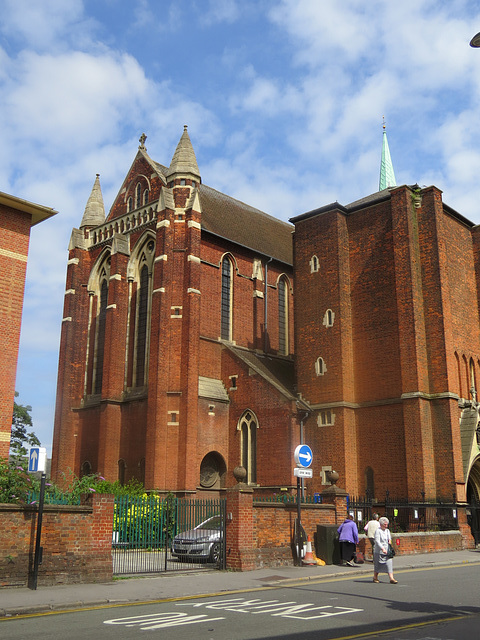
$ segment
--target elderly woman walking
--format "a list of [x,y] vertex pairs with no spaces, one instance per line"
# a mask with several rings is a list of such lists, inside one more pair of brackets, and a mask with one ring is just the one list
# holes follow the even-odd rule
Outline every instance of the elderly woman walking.
[[398,581],[394,579],[393,572],[393,562],[392,558],[388,556],[389,545],[391,545],[391,535],[389,529],[388,530],[389,521],[386,517],[382,517],[378,520],[380,525],[375,532],[374,541],[374,548],[373,552],[374,562],[374,571],[373,582],[376,583],[380,582],[378,576],[380,572],[384,572],[388,573],[391,584],[397,584]]

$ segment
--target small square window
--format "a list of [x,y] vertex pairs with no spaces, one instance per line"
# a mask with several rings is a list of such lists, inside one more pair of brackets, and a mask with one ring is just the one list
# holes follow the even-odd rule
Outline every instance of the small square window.
[[318,427],[329,426],[333,426],[335,422],[335,414],[329,409],[319,412],[317,420]]

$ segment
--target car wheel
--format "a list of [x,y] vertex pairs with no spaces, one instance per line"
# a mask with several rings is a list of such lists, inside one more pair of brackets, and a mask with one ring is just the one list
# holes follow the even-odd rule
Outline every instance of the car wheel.
[[220,544],[219,542],[215,542],[212,546],[210,552],[209,560],[214,563],[218,563],[220,558]]

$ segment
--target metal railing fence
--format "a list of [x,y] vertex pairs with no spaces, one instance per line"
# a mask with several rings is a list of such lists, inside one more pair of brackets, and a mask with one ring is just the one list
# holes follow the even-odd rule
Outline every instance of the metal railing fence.
[[[116,496],[115,502],[112,549],[114,571],[115,575],[155,573],[167,571],[206,568],[225,568],[225,537],[226,503],[224,499],[201,500],[197,499],[182,499],[171,496],[146,495],[144,496]],[[213,526],[214,534],[202,530],[196,531],[195,527],[216,516]],[[175,536],[181,537],[181,542],[175,541]]]
[[372,499],[367,496],[359,497],[348,496],[347,503],[347,511],[353,514],[361,533],[364,526],[376,512],[380,517],[385,515],[389,520],[389,528],[391,532],[399,533],[403,532],[436,531],[459,530],[457,505],[454,499],[450,501],[443,499],[425,501],[423,496],[418,500],[391,498],[387,492],[384,499]]

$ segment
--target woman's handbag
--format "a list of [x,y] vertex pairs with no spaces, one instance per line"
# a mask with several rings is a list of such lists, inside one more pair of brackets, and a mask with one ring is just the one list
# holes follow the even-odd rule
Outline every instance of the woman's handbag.
[[387,560],[393,558],[396,554],[395,550],[391,544],[390,542],[388,545],[387,555],[386,553]]

